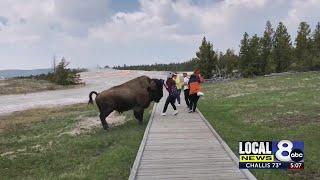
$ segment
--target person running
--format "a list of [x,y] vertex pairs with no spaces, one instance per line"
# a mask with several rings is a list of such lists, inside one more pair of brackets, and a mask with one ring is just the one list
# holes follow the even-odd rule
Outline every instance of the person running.
[[200,73],[200,70],[198,69],[196,69],[192,75],[191,75],[188,83],[189,85],[189,101],[190,99],[189,113],[194,112],[195,112],[197,105],[197,103],[199,99],[199,97],[203,95],[203,93],[201,91],[201,87],[200,83],[204,82],[204,80]]
[[163,111],[161,115],[164,116],[166,115],[166,111],[169,104],[170,103],[174,110],[173,116],[178,114],[178,111],[175,105],[175,100],[177,96],[177,91],[176,82],[172,79],[175,78],[176,74],[174,74],[171,76],[171,78],[169,74],[169,77],[167,79],[165,84],[164,84],[166,88],[169,93],[168,97],[167,98],[164,106]]
[[183,85],[184,91],[184,93],[185,101],[186,102],[188,109],[190,105],[189,96],[189,85],[188,87],[189,78],[187,74],[188,73],[183,73],[183,78],[184,76],[183,80],[184,86]]
[[175,74],[176,76],[174,78],[176,84],[177,90],[177,95],[176,99],[177,97],[177,102],[178,102],[177,106],[180,106],[181,103],[180,96],[183,85],[183,83],[180,77],[176,72]]

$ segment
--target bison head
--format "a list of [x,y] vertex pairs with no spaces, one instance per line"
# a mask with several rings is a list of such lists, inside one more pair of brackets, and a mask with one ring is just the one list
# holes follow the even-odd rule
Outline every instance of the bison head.
[[161,79],[151,79],[150,86],[148,88],[149,96],[152,101],[159,102],[163,96],[163,85],[164,81]]

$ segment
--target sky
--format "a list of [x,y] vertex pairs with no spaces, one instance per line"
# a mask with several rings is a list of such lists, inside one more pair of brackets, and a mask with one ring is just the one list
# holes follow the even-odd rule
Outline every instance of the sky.
[[0,0],[0,69],[24,69],[47,68],[52,66],[53,57],[60,59],[64,56],[72,67],[82,67],[91,68],[99,66],[104,66],[144,64],[178,62],[186,61],[194,57],[203,37],[212,42],[215,50],[224,51],[228,48],[232,48],[237,52],[239,48],[239,44],[244,32],[248,32],[250,36],[255,34],[262,35],[267,20],[271,20],[274,29],[280,21],[286,25],[293,41],[296,35],[298,25],[302,21],[306,21],[313,29],[320,20],[320,0],[314,0],[93,0],[87,1],[75,0]]

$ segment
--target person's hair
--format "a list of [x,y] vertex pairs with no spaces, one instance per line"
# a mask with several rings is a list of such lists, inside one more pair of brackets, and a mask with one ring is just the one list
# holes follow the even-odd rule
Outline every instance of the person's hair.
[[200,74],[200,69],[195,69],[194,73],[196,74]]

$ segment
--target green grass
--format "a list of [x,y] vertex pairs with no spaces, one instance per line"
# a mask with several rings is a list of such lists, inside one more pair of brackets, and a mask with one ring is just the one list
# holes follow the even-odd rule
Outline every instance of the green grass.
[[242,79],[230,82],[222,83],[208,84],[204,85],[205,96],[199,102],[199,109],[236,154],[238,154],[238,141],[247,140],[281,140],[285,139],[292,140],[301,140],[305,142],[305,170],[301,171],[269,170],[252,170],[253,174],[259,179],[291,179],[293,178],[306,179],[320,178],[320,156],[319,152],[320,148],[320,72],[309,72],[273,77],[261,77],[250,79]]
[[78,87],[83,86],[83,84],[75,85],[70,85],[66,86],[58,85],[48,81],[44,80],[40,80],[24,78],[20,79],[16,78],[14,78],[10,79],[0,80],[0,95],[16,94],[20,94],[36,92],[49,90],[53,90],[66,89]]
[[[72,136],[62,133],[68,131],[74,128],[76,123],[82,118],[94,116],[98,118],[96,107],[82,104],[58,108],[42,109],[36,109],[19,112],[14,113],[8,116],[0,117],[0,147],[0,179],[127,179],[130,173],[130,169],[133,163],[148,120],[150,116],[151,107],[145,111],[144,124],[140,127],[132,115],[131,111],[123,113],[129,120],[125,124],[112,128],[108,131],[104,131],[101,126],[90,131],[76,136]],[[5,155],[2,153],[10,153]]]

